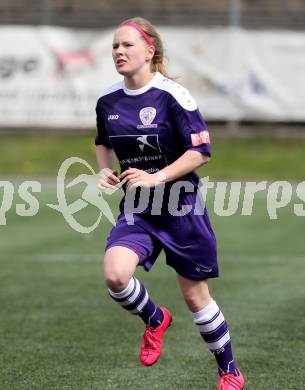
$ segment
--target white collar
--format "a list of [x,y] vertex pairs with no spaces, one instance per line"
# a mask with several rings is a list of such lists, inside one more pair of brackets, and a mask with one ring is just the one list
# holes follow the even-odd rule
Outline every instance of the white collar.
[[156,73],[149,83],[148,83],[144,86],[138,89],[128,89],[126,86],[124,80],[122,83],[123,88],[124,92],[128,95],[138,95],[144,93],[150,89],[156,82],[160,77],[162,77],[161,73],[157,72]]

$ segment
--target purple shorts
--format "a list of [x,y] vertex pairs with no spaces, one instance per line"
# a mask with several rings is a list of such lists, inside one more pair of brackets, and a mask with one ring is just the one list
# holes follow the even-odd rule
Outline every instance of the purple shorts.
[[215,235],[211,227],[206,208],[203,215],[194,215],[194,213],[190,213],[184,216],[160,215],[151,215],[150,213],[138,214],[134,214],[134,225],[128,225],[123,212],[119,215],[116,226],[111,231],[107,241],[106,249],[115,246],[124,246],[134,251],[139,257],[139,265],[143,266],[146,271],[149,271],[154,264],[163,248],[166,256],[166,263],[175,269],[178,274],[186,278],[193,280],[203,280],[218,277],[217,251]]

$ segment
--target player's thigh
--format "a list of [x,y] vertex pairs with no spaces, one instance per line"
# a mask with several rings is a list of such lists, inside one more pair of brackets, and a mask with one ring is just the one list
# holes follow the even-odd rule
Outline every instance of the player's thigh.
[[178,279],[181,290],[185,301],[187,305],[192,312],[195,312],[200,310],[204,307],[208,305],[211,300],[208,284],[207,280],[196,281],[194,280],[188,279],[177,274]]
[[104,258],[104,275],[107,283],[110,288],[112,287],[115,288],[122,289],[126,287],[130,279],[133,275],[139,262],[139,258],[136,252],[126,247],[117,245],[119,246],[113,246],[107,249]]

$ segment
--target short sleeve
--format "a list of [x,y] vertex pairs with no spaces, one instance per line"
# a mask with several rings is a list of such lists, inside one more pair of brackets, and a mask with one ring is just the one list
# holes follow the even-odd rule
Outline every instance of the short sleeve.
[[211,156],[211,149],[209,132],[205,122],[195,102],[187,90],[185,90],[183,99],[179,99],[179,101],[172,97],[171,111],[175,127],[178,132],[179,138],[182,144],[182,148],[186,151],[189,150],[194,150]]
[[96,132],[95,145],[104,145],[110,148],[111,148],[111,144],[110,144],[108,135],[105,123],[104,117],[101,105],[100,99],[97,103],[96,108]]

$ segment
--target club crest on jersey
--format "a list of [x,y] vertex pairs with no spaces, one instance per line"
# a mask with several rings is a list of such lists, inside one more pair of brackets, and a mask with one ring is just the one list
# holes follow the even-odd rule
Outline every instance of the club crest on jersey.
[[192,133],[191,136],[192,146],[196,146],[194,147],[204,144],[210,144],[210,140],[209,133],[207,130],[203,130],[198,133]]
[[156,109],[153,107],[145,107],[140,110],[139,115],[142,125],[137,125],[138,130],[139,129],[146,128],[155,128],[159,125],[152,123],[156,115]]

